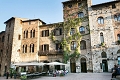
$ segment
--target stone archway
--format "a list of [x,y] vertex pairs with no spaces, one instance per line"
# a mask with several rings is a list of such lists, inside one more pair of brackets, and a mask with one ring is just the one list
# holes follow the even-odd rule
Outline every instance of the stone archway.
[[75,58],[71,58],[70,61],[70,65],[71,73],[76,73],[76,62]]
[[86,73],[87,73],[87,66],[86,59],[85,58],[81,58],[81,72]]
[[120,65],[120,48],[117,52],[117,55],[118,65]]
[[102,66],[103,72],[108,72],[108,65],[107,60],[102,60]]

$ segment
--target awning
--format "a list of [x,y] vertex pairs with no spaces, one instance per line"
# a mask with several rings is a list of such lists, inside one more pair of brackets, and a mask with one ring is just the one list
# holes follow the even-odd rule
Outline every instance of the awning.
[[47,64],[45,63],[37,63],[35,62],[27,63],[21,62],[23,63],[16,63],[12,65],[19,66],[41,66]]

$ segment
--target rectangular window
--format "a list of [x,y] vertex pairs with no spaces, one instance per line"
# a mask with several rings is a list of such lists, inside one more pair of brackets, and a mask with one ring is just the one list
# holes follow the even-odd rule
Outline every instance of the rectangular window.
[[72,41],[71,44],[71,50],[75,50],[77,46],[77,43],[74,41]]
[[70,35],[76,34],[75,33],[75,28],[71,28]]
[[58,36],[62,35],[62,28],[58,28],[54,30],[54,36]]
[[41,46],[42,51],[48,51],[49,49],[49,45],[47,44],[45,44]]
[[46,30],[42,31],[42,37],[46,37],[49,36],[49,30]]
[[62,45],[59,43],[57,43],[56,46],[56,50],[61,50],[62,49]]
[[116,8],[116,5],[114,3],[112,6],[112,9]]

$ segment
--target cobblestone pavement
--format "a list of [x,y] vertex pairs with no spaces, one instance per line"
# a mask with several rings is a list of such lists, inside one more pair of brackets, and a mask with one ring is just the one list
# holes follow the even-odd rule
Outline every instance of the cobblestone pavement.
[[[42,76],[38,78],[34,79],[29,79],[32,80],[111,80],[111,73],[69,73],[64,76],[60,77],[61,76],[51,77],[53,76],[50,77],[46,76]],[[9,79],[11,78],[7,79],[4,77],[0,77],[0,80],[21,80],[19,79]]]

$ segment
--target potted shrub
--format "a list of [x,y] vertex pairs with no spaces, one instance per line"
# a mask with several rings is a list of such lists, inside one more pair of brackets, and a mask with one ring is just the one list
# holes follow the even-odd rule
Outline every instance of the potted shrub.
[[64,73],[60,73],[60,76],[64,76]]
[[27,76],[25,75],[21,75],[20,79],[23,80],[27,80]]

